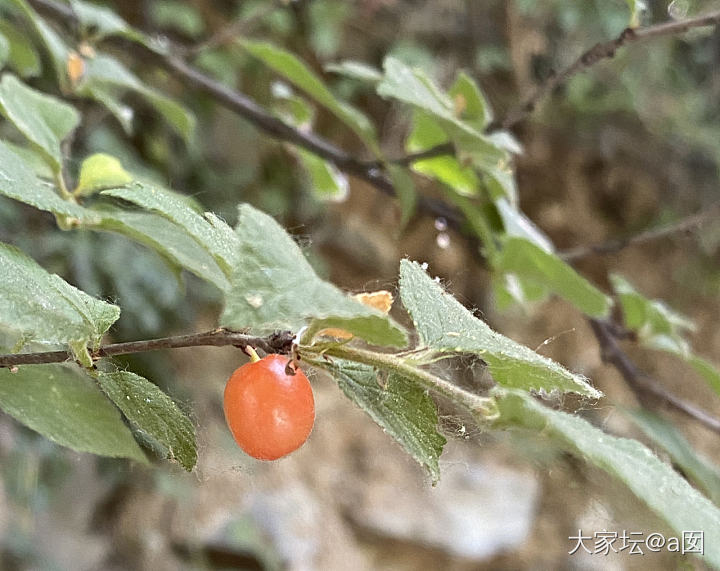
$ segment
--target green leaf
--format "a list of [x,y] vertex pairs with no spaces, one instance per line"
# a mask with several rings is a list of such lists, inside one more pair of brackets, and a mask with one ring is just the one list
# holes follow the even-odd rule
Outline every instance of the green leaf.
[[77,188],[75,189],[74,194],[81,196],[87,196],[103,189],[122,186],[131,182],[133,178],[123,167],[118,159],[109,155],[102,153],[97,153],[85,159],[81,166]]
[[191,112],[175,101],[159,92],[149,87],[139,79],[121,63],[116,59],[107,55],[99,54],[95,57],[86,61],[86,71],[77,89],[78,93],[104,101],[110,100],[116,109],[118,104],[114,103],[120,96],[122,91],[127,90],[134,91],[146,99],[164,118],[171,127],[187,141],[191,139],[195,125],[195,119]]
[[698,372],[708,383],[716,393],[720,394],[720,371],[710,362],[696,355],[690,355],[687,360],[696,372]]
[[417,200],[417,194],[412,177],[406,168],[398,165],[389,164],[388,167],[388,172],[394,187],[396,195],[400,204],[401,210],[400,230],[402,231],[410,220],[415,211]]
[[552,254],[554,250],[551,240],[523,213],[515,207],[511,205],[509,201],[504,198],[499,198],[493,202],[503,223],[504,229],[506,234],[513,237],[523,238],[531,242],[547,253]]
[[695,329],[694,323],[687,317],[674,311],[661,301],[648,299],[636,291],[629,282],[618,274],[611,274],[610,279],[613,288],[618,296],[623,313],[623,317],[626,327],[636,332],[642,343],[647,347],[673,353],[684,358],[690,358],[690,345],[684,337],[684,333]]
[[7,369],[0,369],[0,408],[20,422],[56,443],[76,450],[105,456],[130,458],[146,464],[146,458],[123,421],[119,412],[101,392],[93,381],[83,374],[75,367],[60,365],[28,365],[21,367],[14,373]]
[[83,28],[87,31],[92,32],[94,39],[99,40],[111,35],[122,35],[128,32],[130,29],[127,23],[111,9],[80,0],[70,0],[70,2],[73,12],[80,22]]
[[96,211],[103,217],[99,225],[87,226],[91,229],[115,232],[126,236],[153,249],[163,256],[174,267],[181,267],[224,290],[230,286],[225,275],[213,258],[199,243],[180,226],[162,216],[148,212],[123,210],[115,208],[104,208]]
[[150,15],[155,25],[164,29],[171,29],[191,38],[197,38],[204,32],[204,23],[201,15],[196,7],[178,0],[155,0],[148,6]]
[[667,464],[661,461],[647,448],[635,440],[610,436],[577,416],[547,408],[527,394],[509,391],[497,395],[500,414],[499,425],[512,428],[521,427],[555,439],[588,462],[602,469],[628,486],[632,492],[660,517],[679,535],[688,530],[702,530],[704,534],[704,557],[713,567],[720,567],[720,510],[691,486],[688,482]]
[[492,113],[488,104],[480,89],[473,79],[464,72],[460,71],[455,82],[449,91],[449,95],[453,100],[456,111],[460,111],[460,117],[481,132],[492,119]]
[[448,135],[452,139],[467,152],[486,164],[494,164],[505,158],[506,152],[480,131],[457,116],[452,99],[437,86],[422,70],[410,68],[399,60],[392,57],[386,57],[384,64],[385,76],[376,89],[382,97],[393,98],[425,111],[435,117]]
[[604,317],[608,315],[612,303],[611,299],[594,286],[557,256],[544,250],[537,245],[525,239],[512,237],[506,240],[494,267],[497,271],[514,273],[525,280],[533,282],[552,291],[573,304],[584,313],[593,317]]
[[331,363],[316,363],[331,373],[346,396],[363,410],[392,437],[419,463],[427,468],[434,484],[440,477],[439,458],[446,440],[437,430],[438,418],[435,404],[426,391],[411,381],[395,373],[390,373],[385,381],[380,381],[378,373],[373,367],[358,363],[334,358]]
[[347,177],[334,165],[305,150],[298,148],[297,152],[308,175],[311,190],[315,197],[321,200],[339,202],[344,201],[347,197],[349,189]]
[[7,63],[13,69],[22,77],[34,77],[40,74],[41,70],[41,64],[39,55],[32,44],[27,37],[8,21],[0,20],[0,32],[8,42],[9,50]]
[[90,211],[71,201],[63,200],[49,183],[38,178],[35,174],[36,169],[32,163],[27,162],[17,154],[5,143],[0,140],[0,194],[42,210],[66,217],[74,218],[78,221],[99,222],[98,216]]
[[73,107],[56,98],[35,90],[27,86],[11,74],[4,74],[0,83],[0,111],[8,120],[12,122],[25,137],[40,148],[45,154],[56,172],[61,169],[63,157],[60,145],[61,141],[73,131],[79,123],[80,119],[79,115]]
[[111,196],[122,199],[162,215],[181,227],[201,245],[205,250],[211,254],[217,263],[226,273],[238,263],[237,252],[238,246],[236,234],[221,221],[207,213],[204,217],[193,208],[186,197],[166,189],[140,182],[134,182],[125,187],[106,190],[100,193],[105,196]]
[[147,379],[127,371],[119,371],[112,373],[99,373],[97,377],[101,388],[116,405],[135,428],[144,436],[161,445],[165,452],[167,458],[178,461],[183,468],[188,471],[192,470],[197,460],[197,448],[195,440],[195,431],[191,421],[178,407],[172,399]]
[[68,48],[62,39],[35,11],[26,0],[10,0],[14,5],[18,7],[28,20],[40,41],[44,44],[50,56],[60,86],[63,91],[68,90],[70,85],[69,78],[67,72],[67,64],[69,52]]
[[402,301],[412,318],[419,337],[420,346],[440,352],[463,352],[477,354],[487,363],[494,379],[499,384],[507,387],[550,392],[555,390],[574,392],[598,399],[602,394],[591,386],[583,376],[569,371],[557,363],[494,331],[485,323],[476,317],[443,289],[440,284],[429,277],[419,264],[403,259],[400,268],[400,294]]
[[30,342],[49,344],[90,344],[97,348],[103,335],[118,318],[121,311],[117,306],[95,299],[67,283],[58,276],[47,272],[30,258],[14,247],[0,243],[0,325],[20,339]]
[[672,423],[649,411],[640,409],[633,411],[627,411],[627,415],[643,432],[650,439],[668,453],[674,464],[680,467],[685,474],[717,504],[720,500],[720,469],[698,454],[684,436]]
[[[478,193],[479,185],[479,178],[471,167],[462,166],[454,156],[446,155],[427,159],[414,161],[411,167],[415,172],[434,178],[444,183],[463,196],[473,196]],[[423,151],[444,143],[449,140],[447,134],[435,119],[427,113],[416,110],[413,114],[413,128],[406,142],[406,150],[411,153]]]
[[382,80],[383,74],[376,68],[361,62],[346,60],[336,64],[329,64],[324,67],[325,71],[335,73],[353,79],[369,83],[376,83]]
[[0,31],[0,68],[4,67],[8,60],[10,55],[10,43],[8,39]]
[[242,40],[241,44],[249,53],[302,90],[334,114],[357,134],[360,139],[377,155],[381,155],[375,131],[374,126],[363,113],[346,103],[339,101],[325,85],[323,81],[303,62],[292,53],[267,42],[259,42],[247,40]]
[[377,345],[405,346],[407,340],[404,330],[381,312],[357,302],[331,284],[320,279],[315,273],[298,246],[279,224],[269,216],[247,205],[240,205],[236,232],[239,245],[237,253],[238,261],[230,276],[231,288],[226,294],[225,307],[220,320],[221,325],[233,329],[248,327],[264,330],[285,329],[297,330],[311,322],[306,339],[325,328],[340,328]]

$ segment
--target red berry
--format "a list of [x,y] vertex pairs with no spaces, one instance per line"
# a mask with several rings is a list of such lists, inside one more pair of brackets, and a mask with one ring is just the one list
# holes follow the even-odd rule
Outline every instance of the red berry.
[[224,409],[226,420],[236,442],[249,455],[260,460],[276,460],[296,450],[306,441],[312,429],[315,415],[313,393],[308,379],[299,368],[294,375],[286,375],[287,358],[273,353],[260,360],[243,365],[234,372],[228,381],[224,393]]

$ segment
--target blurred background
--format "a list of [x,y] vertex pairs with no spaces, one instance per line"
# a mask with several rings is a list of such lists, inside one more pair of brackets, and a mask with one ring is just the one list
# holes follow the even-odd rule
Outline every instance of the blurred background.
[[[438,486],[325,376],[313,376],[318,421],[307,445],[281,462],[261,463],[241,454],[224,425],[221,401],[225,380],[246,358],[233,349],[192,348],[130,356],[120,360],[162,387],[190,412],[198,430],[199,466],[190,475],[164,462],[153,468],[76,453],[54,445],[0,413],[0,570],[429,569],[677,569],[686,564],[668,554],[569,555],[577,530],[664,531],[664,527],[623,486],[537,438],[481,432],[452,409],[441,407],[442,429],[450,441],[440,462],[444,473]],[[70,153],[77,158],[102,150],[121,158],[124,166],[185,193],[234,224],[238,202],[249,202],[277,217],[305,249],[320,274],[349,291],[394,290],[401,257],[425,261],[462,303],[477,309],[494,328],[586,375],[608,396],[589,417],[612,433],[643,439],[643,435],[610,405],[638,405],[616,371],[602,364],[596,340],[581,315],[560,300],[500,313],[490,293],[489,279],[470,243],[432,218],[416,216],[398,233],[399,210],[391,199],[353,178],[345,201],[322,201],[294,154],[240,118],[166,74],[129,59],[125,63],[147,82],[174,96],[197,115],[197,135],[188,145],[140,100],[128,99],[136,114],[136,128],[130,137],[105,109],[84,101],[84,119]],[[409,125],[408,112],[380,98],[364,83],[322,71],[327,64],[351,58],[378,67],[387,54],[421,67],[445,87],[462,68],[479,82],[499,118],[554,70],[568,64],[593,43],[617,36],[628,23],[627,1],[319,0],[294,1],[130,0],[105,3],[137,28],[187,47],[193,62],[212,77],[265,103],[284,88],[275,76],[218,32],[237,21],[237,33],[282,44],[323,75],[334,92],[356,104],[374,120],[388,156],[402,156]],[[720,32],[711,29],[632,46],[565,84],[514,131],[524,150],[516,162],[520,207],[561,250],[629,235],[707,208],[717,201],[720,152]],[[155,253],[120,236],[60,231],[51,216],[0,197],[0,240],[20,247],[50,271],[87,292],[122,306],[122,316],[111,332],[112,342],[213,329],[220,309],[218,292],[188,274],[179,279]],[[575,263],[581,273],[608,291],[607,271],[622,272],[645,296],[662,298],[698,323],[693,339],[697,353],[719,364],[720,226],[709,224],[700,233],[677,235],[605,256],[586,256]],[[633,359],[675,393],[718,414],[720,407],[711,390],[679,361],[630,347]],[[698,13],[720,3],[648,1],[639,19],[643,25]],[[710,460],[720,461],[718,437],[690,420],[666,411],[697,450]],[[318,109],[314,129],[350,152],[360,152],[357,144],[328,112]],[[478,364],[456,360],[445,371],[460,378]],[[435,194],[432,184],[417,180],[420,192]]]

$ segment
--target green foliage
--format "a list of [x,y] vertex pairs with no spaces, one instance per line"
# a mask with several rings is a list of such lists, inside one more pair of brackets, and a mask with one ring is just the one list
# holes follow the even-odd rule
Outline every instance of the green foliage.
[[572,303],[587,315],[594,317],[603,317],[608,315],[612,303],[610,298],[577,273],[568,265],[555,255],[544,250],[535,244],[525,239],[519,238],[510,238],[505,241],[499,257],[496,261],[496,267],[499,271],[512,273],[529,282],[533,282],[540,286],[548,289]]
[[0,83],[0,112],[30,141],[42,151],[55,171],[60,171],[63,160],[60,144],[78,125],[80,118],[76,110],[69,105],[53,97],[44,94],[28,87],[11,74],[5,74]]
[[667,453],[675,464],[716,504],[720,501],[720,468],[698,454],[677,428],[670,422],[655,414],[645,410],[628,411],[627,416],[641,429],[646,436]]
[[3,278],[0,282],[0,326],[12,335],[13,343],[38,343],[54,345],[67,343],[98,346],[103,335],[118,318],[121,311],[118,307],[93,298],[64,281],[58,276],[47,272],[17,249],[0,243],[0,266]]
[[7,45],[8,52],[2,66],[8,65],[19,75],[24,78],[37,76],[41,70],[40,58],[36,50],[28,38],[8,21],[0,20],[0,31]]
[[7,369],[0,369],[0,408],[16,419],[54,442],[75,450],[107,456],[129,458],[144,463],[146,458],[125,425],[118,410],[104,397],[94,382],[75,367],[62,365],[31,365],[21,367],[14,373]]
[[650,349],[663,351],[681,358],[706,380],[716,393],[720,394],[720,371],[710,362],[694,353],[686,334],[695,330],[695,323],[685,316],[673,310],[660,300],[648,299],[634,289],[630,283],[618,274],[609,276],[614,289],[619,298],[625,324],[627,328],[636,333],[640,342]]
[[222,326],[237,329],[246,327],[265,332],[277,329],[290,329],[296,331],[309,323],[304,339],[310,340],[324,328],[340,328],[375,344],[403,346],[408,342],[404,330],[385,315],[352,299],[334,286],[318,277],[295,242],[271,217],[247,205],[241,205],[236,232],[238,244],[236,255],[238,261],[230,276],[230,288],[225,297],[225,307],[220,320]]
[[166,457],[178,461],[183,468],[189,471],[194,467],[197,459],[197,449],[195,441],[195,430],[190,420],[167,395],[156,386],[141,376],[125,371],[120,371],[113,373],[99,373],[97,377],[101,388],[122,412],[136,430],[140,431],[144,437],[150,439],[164,450]]
[[208,216],[203,217],[187,199],[181,195],[166,189],[140,182],[135,182],[126,187],[106,190],[100,193],[104,196],[111,196],[131,202],[148,210],[156,212],[183,228],[186,233],[197,241],[214,259],[224,272],[228,272],[237,264],[237,240],[229,227],[216,217]]
[[93,194],[98,191],[103,189],[122,186],[131,182],[133,178],[122,166],[119,160],[109,155],[101,153],[97,153],[84,160],[81,166],[77,187],[74,192],[75,195],[86,196]]
[[316,365],[326,369],[331,373],[346,396],[362,409],[393,438],[417,461],[428,469],[434,484],[440,477],[439,458],[446,440],[437,430],[438,417],[435,405],[426,392],[414,382],[396,373],[386,373],[383,381],[375,367],[334,358],[331,362],[316,361]]
[[635,440],[610,436],[577,416],[554,410],[544,406],[525,393],[510,391],[499,393],[498,404],[500,415],[498,426],[513,428],[520,427],[556,440],[569,450],[623,482],[653,511],[665,521],[679,537],[686,530],[703,530],[705,543],[704,556],[711,565],[720,567],[720,510],[697,491],[669,465],[661,461],[647,448]]
[[243,39],[242,45],[248,52],[310,96],[333,113],[351,129],[355,132],[358,136],[376,155],[380,154],[374,126],[365,115],[352,106],[337,99],[318,76],[305,64],[290,52],[266,42],[255,42]]
[[443,290],[441,285],[429,277],[419,264],[403,259],[400,270],[400,294],[403,303],[411,315],[422,347],[438,353],[458,352],[473,353],[481,357],[488,365],[495,381],[503,386],[526,390],[575,392],[593,398],[598,398],[603,395],[591,386],[582,375],[572,373],[553,361],[494,331]]

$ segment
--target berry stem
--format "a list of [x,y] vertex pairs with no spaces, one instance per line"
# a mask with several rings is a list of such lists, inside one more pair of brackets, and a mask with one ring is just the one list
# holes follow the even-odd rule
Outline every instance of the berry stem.
[[256,351],[253,347],[248,345],[244,349],[246,353],[250,356],[251,362],[255,363],[256,362],[260,361],[260,357],[258,355]]

